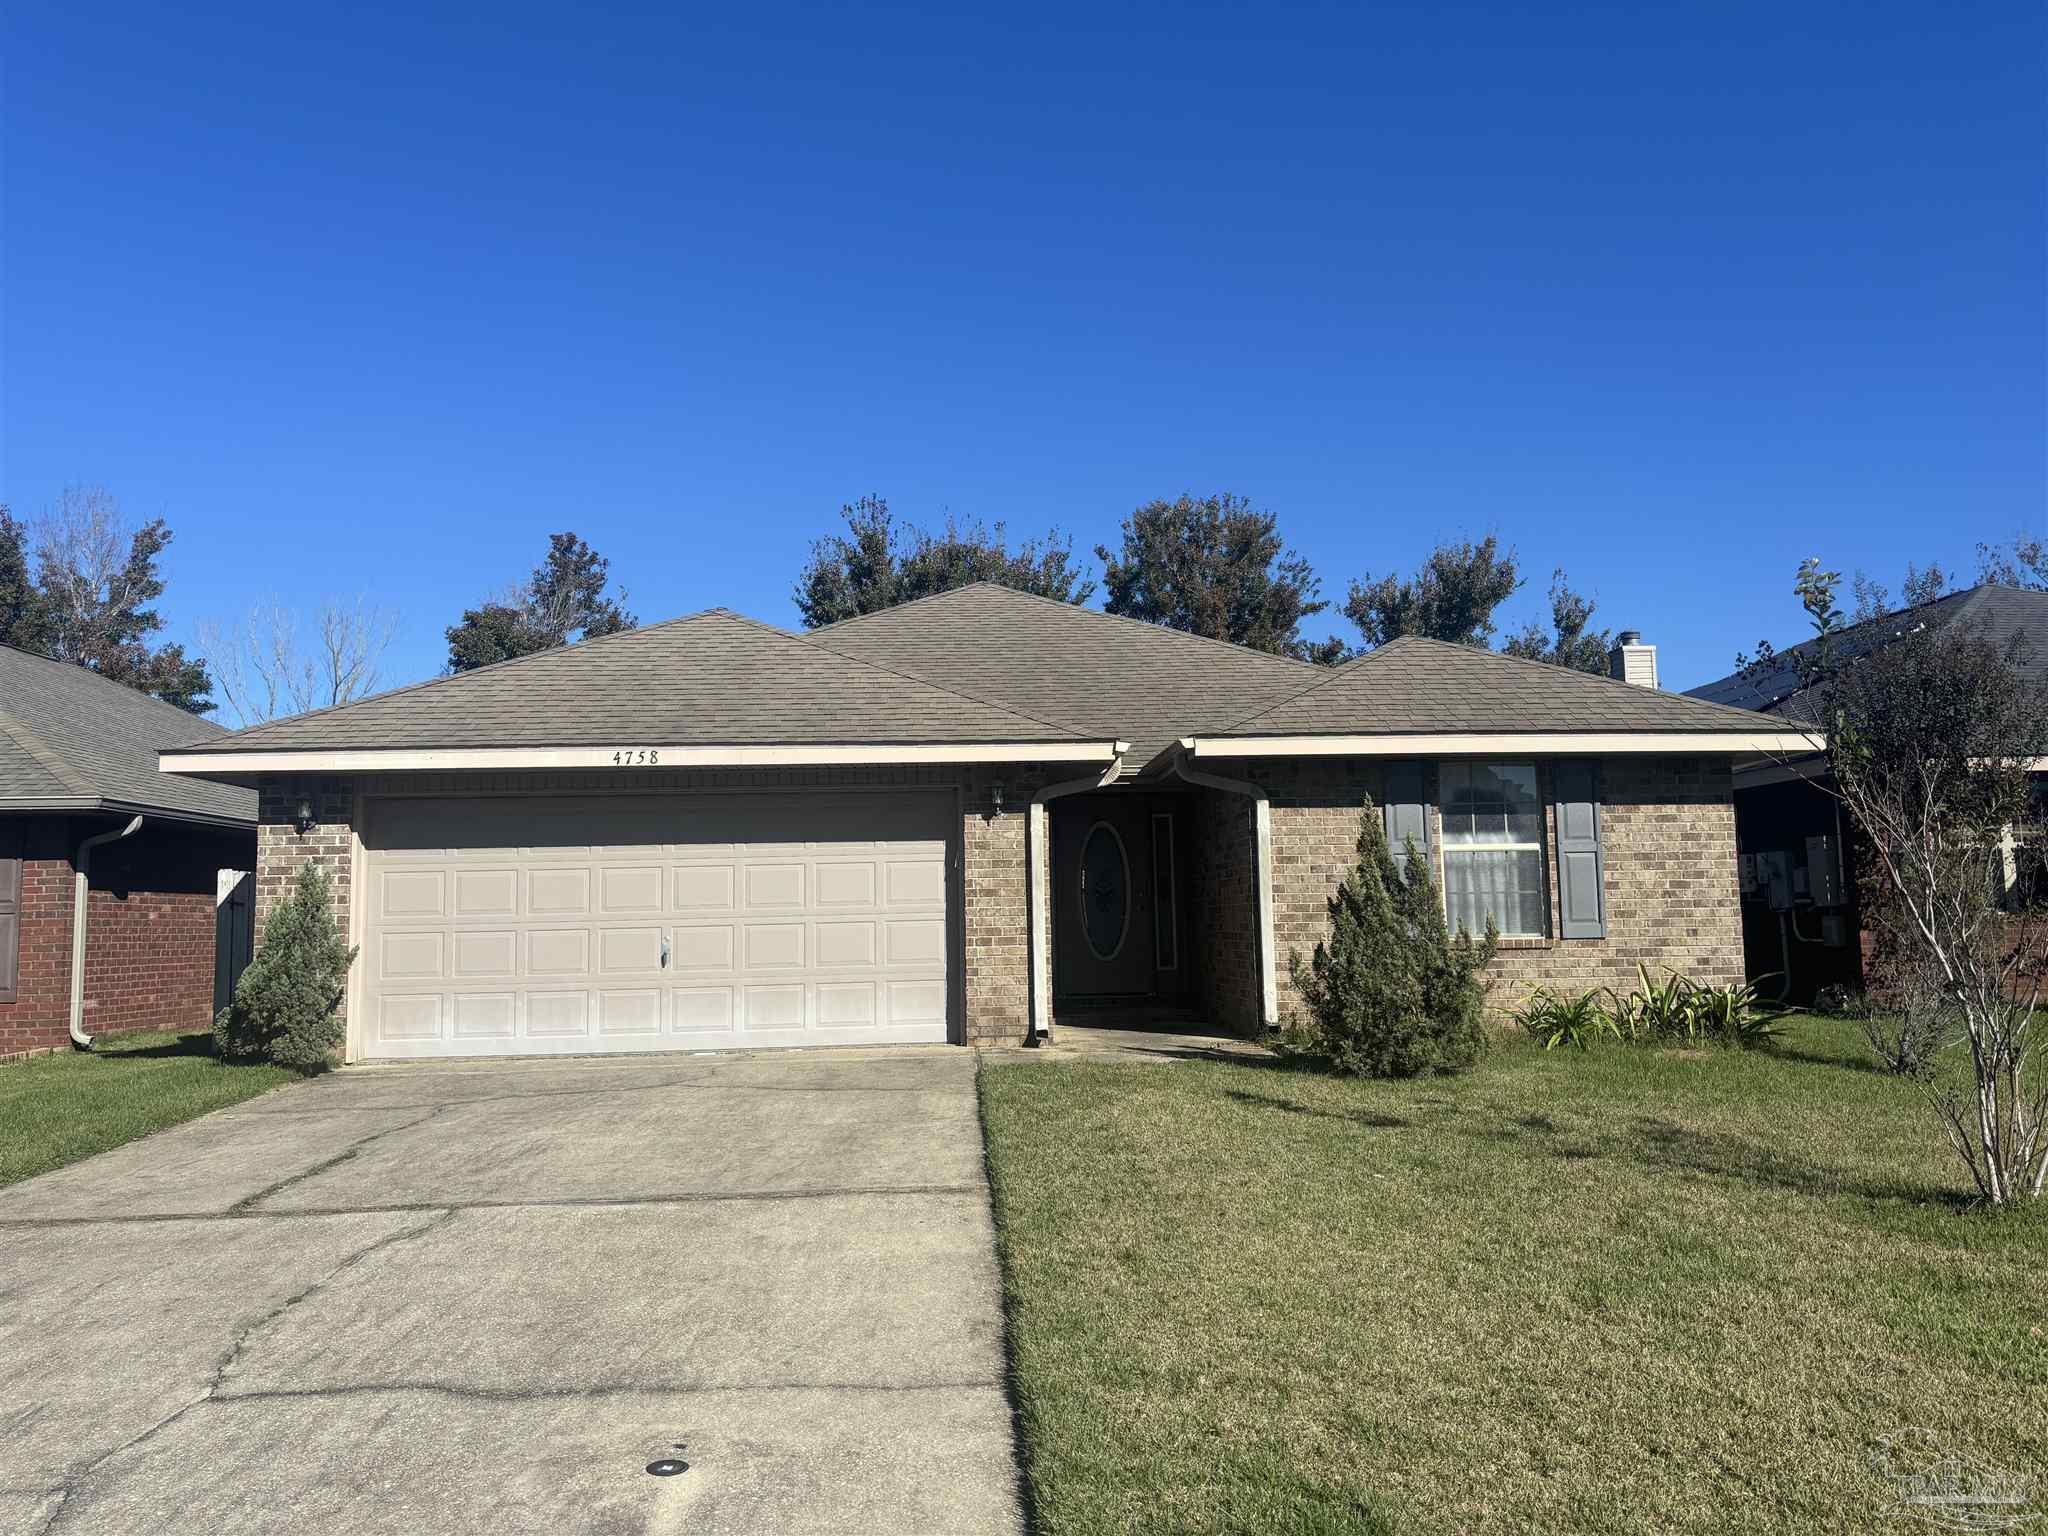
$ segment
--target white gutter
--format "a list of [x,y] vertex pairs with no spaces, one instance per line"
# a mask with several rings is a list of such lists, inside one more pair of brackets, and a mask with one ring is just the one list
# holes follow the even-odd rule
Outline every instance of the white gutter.
[[69,1031],[74,1047],[89,1050],[94,1038],[83,1029],[84,992],[90,861],[94,847],[127,838],[141,828],[144,818],[137,814],[122,828],[88,837],[78,847],[74,860],[74,891],[70,988]]
[[389,749],[165,751],[159,754],[159,771],[187,775],[549,769],[586,769],[1002,763],[1009,762],[1092,763],[1115,759],[1126,746],[1117,742],[1027,741],[978,743],[837,743],[761,746],[639,743],[596,746]]
[[1130,743],[1116,742],[1117,758],[1098,774],[1047,785],[1035,792],[1028,804],[1026,822],[1027,897],[1029,921],[1029,957],[1028,1014],[1033,1044],[1049,1040],[1052,1010],[1051,939],[1050,904],[1047,898],[1050,852],[1047,803],[1054,799],[1103,788],[1119,775]]
[[1183,749],[1197,759],[1334,756],[1361,757],[1544,755],[1744,755],[1811,754],[1823,745],[1820,736],[1803,732],[1539,732],[1501,733],[1455,732],[1187,738]]
[[1274,929],[1270,802],[1265,791],[1256,784],[1190,768],[1186,760],[1201,744],[1194,738],[1183,738],[1171,766],[1173,773],[1189,783],[1247,797],[1253,800],[1254,823],[1253,844],[1262,1022],[1269,1031],[1279,1027]]

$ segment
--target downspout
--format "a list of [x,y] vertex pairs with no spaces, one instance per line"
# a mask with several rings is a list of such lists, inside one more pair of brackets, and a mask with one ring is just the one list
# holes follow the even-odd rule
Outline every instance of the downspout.
[[1191,784],[1250,798],[1253,802],[1254,822],[1253,850],[1257,916],[1262,1025],[1270,1032],[1279,1028],[1274,930],[1270,803],[1265,790],[1253,783],[1218,775],[1189,767],[1187,759],[1193,748],[1193,738],[1182,738],[1172,763],[1172,772]]
[[1050,856],[1047,803],[1053,799],[1103,788],[1119,776],[1130,743],[1119,741],[1114,759],[1098,774],[1048,785],[1035,792],[1027,807],[1026,832],[1029,969],[1028,1004],[1031,1044],[1044,1044],[1050,1037],[1052,980],[1051,971],[1050,912],[1045,890]]
[[74,860],[74,891],[70,988],[69,1031],[72,1044],[80,1050],[91,1049],[94,1038],[83,1029],[85,960],[91,852],[96,847],[126,838],[142,828],[144,818],[137,814],[125,827],[86,838],[78,847]]

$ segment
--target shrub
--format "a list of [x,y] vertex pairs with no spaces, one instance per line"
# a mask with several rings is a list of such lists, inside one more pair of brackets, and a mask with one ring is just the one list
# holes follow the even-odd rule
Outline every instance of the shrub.
[[1295,1043],[1345,1074],[1408,1078],[1425,1071],[1454,1072],[1471,1067],[1484,1047],[1484,989],[1480,974],[1496,950],[1497,936],[1490,927],[1484,941],[1451,936],[1425,857],[1409,845],[1406,875],[1394,863],[1374,805],[1368,800],[1361,815],[1356,865],[1328,902],[1331,933],[1305,965],[1296,953],[1289,962],[1294,983],[1306,1006],[1307,1019],[1292,1030]]
[[237,984],[231,1003],[216,1016],[213,1031],[221,1059],[236,1062],[267,1061],[308,1074],[324,1069],[343,1038],[338,1009],[348,968],[358,952],[344,943],[331,909],[329,880],[321,870],[310,866],[302,869],[294,893],[267,919],[262,946]]
[[1532,992],[1524,1007],[1513,1015],[1516,1021],[1548,1050],[1567,1044],[1582,1051],[1601,1036],[1620,1038],[1620,1028],[1613,1014],[1601,1006],[1601,993],[1595,989],[1573,994],[1562,994],[1546,989],[1538,989]]
[[1835,983],[1819,988],[1813,1005],[1814,1012],[1867,1021],[1877,1010],[1870,997],[1863,989],[1840,983]]

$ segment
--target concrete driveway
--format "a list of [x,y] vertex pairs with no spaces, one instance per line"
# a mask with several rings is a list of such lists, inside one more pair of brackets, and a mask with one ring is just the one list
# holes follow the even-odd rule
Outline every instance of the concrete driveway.
[[[0,1192],[0,1532],[819,1532],[1017,1532],[1022,1522],[971,1053],[923,1051],[359,1069],[291,1088]],[[670,1477],[646,1470],[663,1459],[689,1464]]]

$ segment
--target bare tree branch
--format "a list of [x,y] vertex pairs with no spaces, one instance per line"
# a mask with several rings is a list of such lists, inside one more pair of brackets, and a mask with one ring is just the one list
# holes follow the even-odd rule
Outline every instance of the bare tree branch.
[[285,715],[340,705],[374,692],[380,684],[379,667],[396,629],[396,615],[361,598],[323,601],[304,634],[297,614],[276,597],[258,601],[243,620],[231,623],[208,620],[197,627],[236,725],[248,726]]

